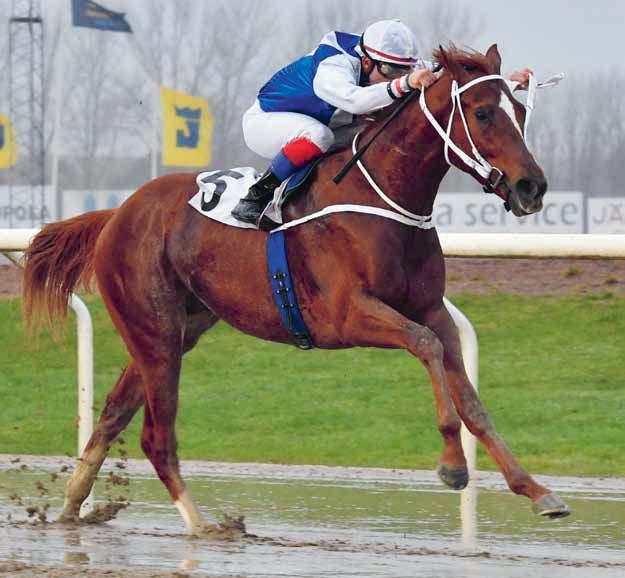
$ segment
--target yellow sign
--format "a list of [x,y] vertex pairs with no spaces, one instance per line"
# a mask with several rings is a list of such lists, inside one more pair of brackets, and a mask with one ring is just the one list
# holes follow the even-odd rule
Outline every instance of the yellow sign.
[[212,117],[209,111],[207,99],[188,95],[174,90],[161,87],[161,97],[163,117],[163,143],[162,164],[168,166],[204,167],[210,163],[211,153]]
[[13,130],[7,117],[1,114],[0,115],[0,169],[13,167],[17,160],[17,147]]

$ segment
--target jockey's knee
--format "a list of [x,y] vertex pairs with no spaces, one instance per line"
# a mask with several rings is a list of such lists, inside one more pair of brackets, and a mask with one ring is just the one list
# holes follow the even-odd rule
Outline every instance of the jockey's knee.
[[314,127],[288,142],[282,149],[284,154],[295,167],[300,167],[314,160],[319,157],[329,149],[334,140],[334,136],[331,130],[324,125],[320,125],[321,128]]
[[330,128],[323,124],[319,123],[318,125],[308,128],[302,136],[308,139],[313,143],[324,153],[330,149],[334,142],[335,138],[334,133]]

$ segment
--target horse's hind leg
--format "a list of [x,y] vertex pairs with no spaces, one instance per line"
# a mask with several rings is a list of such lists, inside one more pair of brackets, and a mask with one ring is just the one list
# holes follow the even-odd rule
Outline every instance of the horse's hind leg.
[[157,474],[168,490],[190,531],[197,534],[207,532],[219,533],[218,527],[206,524],[194,504],[179,471],[175,430],[178,401],[178,388],[182,356],[185,350],[193,346],[202,331],[217,321],[217,317],[204,308],[170,275],[174,275],[173,271],[154,267],[150,278],[148,291],[128,292],[118,297],[116,286],[105,287],[105,299],[114,322],[126,344],[141,373],[144,387],[144,422],[141,440],[142,449],[155,468]]
[[[79,517],[80,507],[89,494],[104,460],[114,440],[125,428],[144,402],[144,394],[143,381],[135,361],[131,361],[120,377],[107,399],[98,423],[83,453],[75,470],[66,486],[64,507],[59,521],[77,521]],[[184,333],[183,353],[193,348],[200,336],[217,322],[218,318],[204,308],[191,298],[187,304],[187,321]]]
[[107,398],[106,403],[96,427],[65,489],[65,502],[59,522],[78,521],[81,505],[88,496],[110,447],[116,437],[127,425],[143,403],[143,390],[142,379],[135,363],[132,360],[122,373],[113,389]]
[[[178,459],[176,452],[175,420],[176,416],[178,391],[177,384],[180,368],[176,367],[175,358],[170,358],[170,364],[162,364],[160,368],[152,367],[148,370],[152,376],[147,378],[148,388],[148,403],[146,403],[141,441],[142,449],[154,466],[157,473],[167,488],[189,531],[194,534],[207,534],[217,536],[235,533],[239,530],[243,531],[243,527],[225,530],[204,520],[196,506],[186,485],[180,476]],[[194,297],[188,296],[186,305],[187,315],[183,349],[185,353],[193,348],[202,334],[220,319],[209,311]],[[155,387],[151,386],[164,383],[169,385]]]

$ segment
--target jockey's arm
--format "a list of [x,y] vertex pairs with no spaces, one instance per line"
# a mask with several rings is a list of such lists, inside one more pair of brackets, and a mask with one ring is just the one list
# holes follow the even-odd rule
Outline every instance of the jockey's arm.
[[390,105],[394,100],[389,93],[387,81],[367,86],[359,86],[355,80],[354,70],[351,63],[341,56],[337,55],[323,61],[319,66],[313,84],[313,88],[317,96],[331,105],[354,115],[366,114]]

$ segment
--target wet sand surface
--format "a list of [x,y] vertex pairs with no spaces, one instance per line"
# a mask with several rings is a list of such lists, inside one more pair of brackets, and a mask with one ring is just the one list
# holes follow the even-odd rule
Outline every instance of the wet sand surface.
[[107,462],[96,487],[98,504],[111,500],[130,504],[105,524],[70,527],[53,524],[62,504],[62,493],[72,459],[0,456],[0,576],[23,578],[185,577],[189,576],[236,577],[409,577],[526,578],[530,576],[556,578],[622,578],[625,574],[625,479],[538,478],[563,496],[574,512],[565,520],[542,520],[531,513],[528,500],[511,495],[498,474],[479,473],[473,491],[465,494],[464,503],[476,502],[475,513],[460,514],[461,496],[438,483],[433,473],[420,471],[186,462],[182,465],[190,487],[204,514],[214,519],[226,514],[244,517],[249,536],[237,541],[217,543],[187,536],[179,514],[145,461]]

